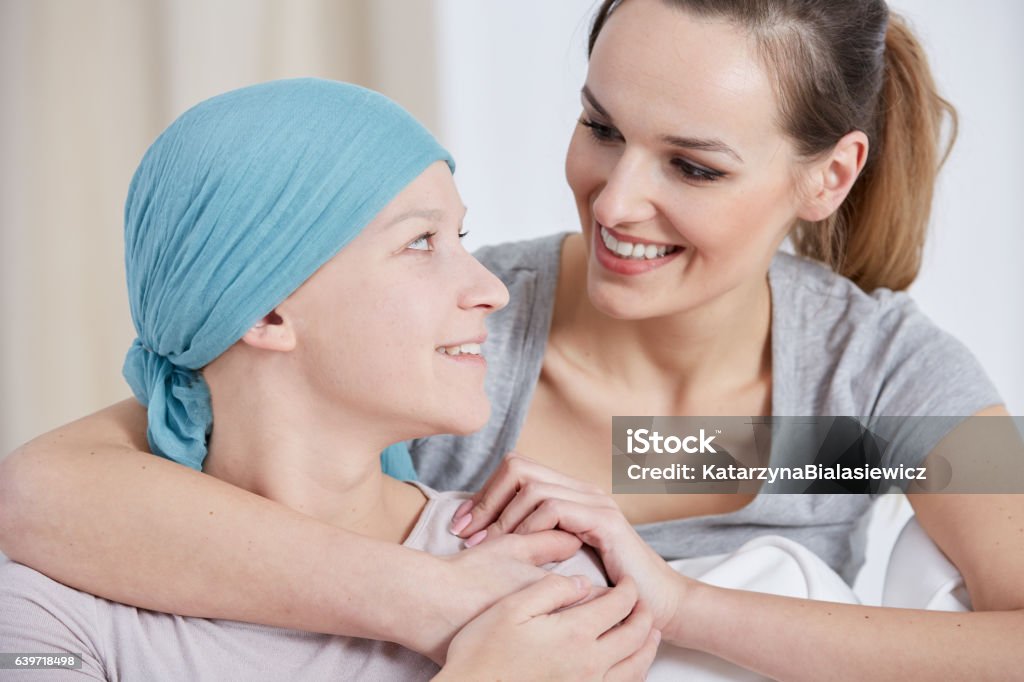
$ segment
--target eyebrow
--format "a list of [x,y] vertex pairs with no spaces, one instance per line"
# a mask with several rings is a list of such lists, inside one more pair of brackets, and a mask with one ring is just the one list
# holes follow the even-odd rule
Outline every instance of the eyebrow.
[[[664,142],[672,146],[683,149],[724,153],[743,163],[742,157],[733,149],[721,140],[714,138],[698,138],[682,136],[666,135],[659,138]],[[608,112],[596,99],[588,87],[584,85],[581,92],[583,96],[596,111],[611,122],[613,118]]]
[[386,225],[386,227],[391,227],[406,220],[414,218],[423,218],[435,222],[441,221],[444,216],[444,211],[440,209],[414,209],[402,213],[397,216]]

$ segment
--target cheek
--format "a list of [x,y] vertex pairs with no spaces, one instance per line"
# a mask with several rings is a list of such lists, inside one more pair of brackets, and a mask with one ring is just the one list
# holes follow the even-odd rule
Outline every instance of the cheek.
[[589,134],[580,124],[572,135],[566,157],[565,169],[566,179],[576,199],[578,206],[582,210],[587,202],[587,198],[596,184],[595,162],[596,160],[590,142],[587,138]]
[[393,386],[403,377],[415,371],[415,363],[421,362],[422,354],[415,352],[424,346],[422,320],[417,324],[415,298],[402,296],[386,287],[378,287],[379,295],[364,294],[336,306],[332,311],[330,324],[323,325],[317,340],[317,354],[312,369],[313,373],[322,372],[319,379],[339,384],[345,392],[376,391],[383,387]]
[[724,257],[743,251],[769,251],[787,232],[795,217],[792,185],[787,182],[775,181],[738,184],[726,192],[710,192],[692,195],[692,200],[680,206],[680,224],[693,227],[686,235],[697,250],[709,255]]
[[391,366],[400,372],[422,359],[424,349],[428,350],[437,331],[436,321],[432,324],[430,306],[430,289],[395,286],[380,287],[378,295],[366,298],[362,315],[358,319],[359,332],[364,338],[365,344]]

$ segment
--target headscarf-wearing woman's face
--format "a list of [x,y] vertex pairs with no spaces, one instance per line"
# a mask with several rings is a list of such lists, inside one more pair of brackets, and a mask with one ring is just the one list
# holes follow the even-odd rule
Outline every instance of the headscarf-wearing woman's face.
[[336,405],[340,410],[393,424],[397,437],[408,438],[441,432],[466,433],[482,428],[489,415],[489,403],[483,389],[486,363],[479,349],[485,337],[485,316],[507,304],[508,294],[503,284],[470,255],[459,242],[464,210],[447,164],[437,161],[405,188],[346,247],[321,268],[277,308],[280,313],[294,323],[297,341],[292,360],[311,391],[308,399],[315,404]]
[[628,0],[613,12],[595,43],[582,96],[583,112],[567,153],[566,174],[577,203],[588,253],[588,292],[595,306],[617,318],[642,319],[691,310],[763,280],[772,257],[798,213],[798,174],[793,148],[778,126],[773,86],[746,36],[731,24],[697,19],[658,0]]
[[[318,360],[325,363],[348,353],[346,368],[372,368],[380,380],[352,373],[345,382],[388,415],[408,413],[409,421],[443,430],[439,424],[480,422],[479,380],[439,372],[433,385],[424,379],[426,361],[412,350],[429,338],[439,344],[472,340],[483,328],[479,310],[466,317],[453,313],[453,295],[468,287],[465,260],[437,258],[445,269],[380,260],[376,251],[347,252],[368,226],[393,217],[395,208],[437,211],[435,222],[448,230],[462,218],[451,175],[455,162],[422,125],[385,96],[350,84],[314,79],[291,79],[249,86],[203,101],[177,118],[148,149],[132,180],[125,210],[125,243],[129,301],[137,336],[126,356],[123,375],[148,413],[148,439],[153,452],[198,469],[203,464],[213,423],[211,396],[201,370],[222,355],[342,251],[347,257],[333,261],[329,274],[342,264],[358,267],[354,274],[334,273],[342,280],[308,313],[327,324]],[[472,393],[475,407],[466,418],[451,416],[457,411],[435,401],[454,400],[455,386]],[[407,367],[414,397],[383,380],[395,377],[394,366]],[[484,305],[492,305],[502,297],[492,292]],[[336,377],[326,363],[321,378]],[[450,368],[468,370],[470,359]],[[412,276],[420,277],[419,289],[409,285]],[[439,288],[438,298],[431,298],[430,286]],[[387,253],[401,253],[402,242]]]

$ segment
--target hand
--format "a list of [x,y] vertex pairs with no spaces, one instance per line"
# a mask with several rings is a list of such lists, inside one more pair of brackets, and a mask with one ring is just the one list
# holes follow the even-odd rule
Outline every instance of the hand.
[[433,588],[421,591],[426,601],[422,609],[407,614],[403,620],[408,626],[408,636],[396,638],[400,644],[421,653],[442,665],[452,639],[465,625],[501,599],[547,576],[549,572],[537,567],[548,563],[566,560],[579,550],[582,542],[572,534],[559,531],[549,531],[530,535],[509,535],[492,542],[445,557],[430,557],[432,565],[439,568],[438,572],[413,577],[418,581],[424,581]]
[[635,583],[628,579],[589,601],[580,603],[591,594],[590,583],[580,576],[571,578],[550,574],[532,585],[503,599],[468,624],[454,639],[448,652],[447,663],[435,680],[500,680],[504,682],[544,680],[641,680],[653,661],[661,633],[651,629],[651,616],[643,604],[638,604]]
[[670,622],[689,582],[670,568],[661,557],[641,539],[611,497],[598,487],[572,478],[515,453],[510,453],[482,489],[456,511],[452,527],[460,529],[460,535],[469,538],[466,545],[485,544],[510,534],[523,535],[557,528],[574,534],[597,551],[612,582],[617,583],[627,575],[637,580],[642,599],[654,607],[655,626],[662,630]]

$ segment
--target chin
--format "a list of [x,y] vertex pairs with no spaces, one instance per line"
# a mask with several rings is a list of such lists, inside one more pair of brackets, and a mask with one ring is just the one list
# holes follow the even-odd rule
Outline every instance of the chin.
[[634,291],[625,292],[616,287],[591,283],[588,287],[588,296],[594,308],[603,314],[614,319],[623,320],[641,320],[664,316],[669,311],[659,311],[651,304],[649,296],[645,297]]
[[447,422],[444,432],[460,436],[465,436],[477,432],[487,424],[491,413],[489,401],[484,397],[472,404],[468,404],[457,412],[457,417]]

